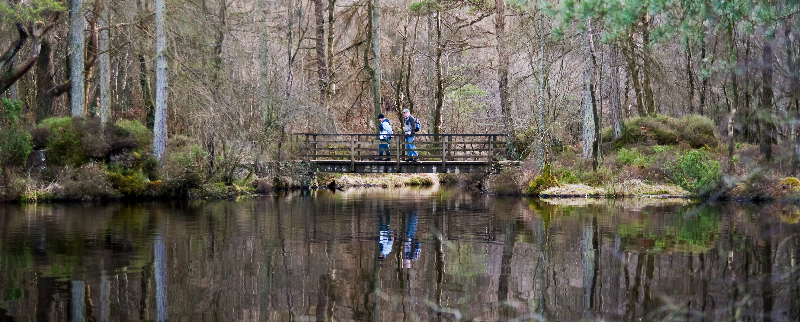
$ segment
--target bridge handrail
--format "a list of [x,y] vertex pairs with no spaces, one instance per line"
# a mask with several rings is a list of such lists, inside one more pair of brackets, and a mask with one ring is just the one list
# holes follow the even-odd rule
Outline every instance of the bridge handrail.
[[[443,167],[449,162],[468,161],[472,162],[491,163],[497,156],[503,153],[506,135],[497,133],[477,134],[429,134],[415,133],[416,150],[419,154],[420,160],[441,162]],[[377,154],[379,142],[377,133],[294,133],[302,147],[301,155],[307,160],[328,160],[335,159],[348,161],[355,167],[355,160],[372,160],[381,156]],[[405,140],[406,134],[395,134],[390,147],[393,161],[400,162],[400,157],[406,157]],[[481,137],[487,138],[485,140],[473,141]],[[332,141],[328,138],[340,137]]]

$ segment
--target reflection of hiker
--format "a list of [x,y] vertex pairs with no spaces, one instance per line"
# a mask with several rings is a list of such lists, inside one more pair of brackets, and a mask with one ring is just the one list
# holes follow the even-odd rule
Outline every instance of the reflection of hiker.
[[[375,161],[390,161],[390,155],[389,142],[391,138],[393,133],[392,128],[388,119],[382,113],[377,117],[380,121],[379,136],[380,143],[379,144],[379,155],[380,157],[375,159]],[[385,151],[387,158],[382,158]]]
[[407,154],[408,158],[404,161],[418,161],[416,147],[414,143],[415,137],[415,133],[420,130],[420,124],[418,119],[410,115],[410,111],[408,109],[404,109],[402,112],[404,120],[403,121],[403,130],[405,135],[406,149]]
[[418,214],[416,210],[412,210],[408,215],[403,246],[403,268],[410,268],[411,261],[418,259],[421,250],[420,245],[415,236],[415,234],[418,222]]
[[379,244],[381,248],[379,259],[382,260],[391,252],[393,244],[394,238],[393,232],[390,230],[389,223],[390,219],[390,215],[388,211],[384,212],[386,213],[380,214],[379,212]]

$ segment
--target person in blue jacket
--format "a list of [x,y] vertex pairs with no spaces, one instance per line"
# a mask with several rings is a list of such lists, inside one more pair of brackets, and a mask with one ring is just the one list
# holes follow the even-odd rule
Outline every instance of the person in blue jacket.
[[421,251],[420,244],[415,235],[418,222],[418,214],[416,210],[411,210],[408,214],[406,225],[404,241],[403,242],[403,268],[411,268],[411,261],[414,261],[418,259]]
[[[390,161],[390,153],[389,142],[392,137],[393,131],[389,121],[381,112],[378,117],[380,122],[379,135],[380,144],[379,142],[379,158],[374,159],[377,161]],[[383,158],[383,156],[385,152],[386,158]]]
[[407,161],[411,161],[415,162],[418,161],[418,156],[414,142],[415,138],[415,133],[420,130],[420,124],[418,119],[413,117],[408,109],[404,109],[402,112],[404,120],[403,123],[403,129],[405,136],[406,148],[407,156],[409,157],[404,160]]

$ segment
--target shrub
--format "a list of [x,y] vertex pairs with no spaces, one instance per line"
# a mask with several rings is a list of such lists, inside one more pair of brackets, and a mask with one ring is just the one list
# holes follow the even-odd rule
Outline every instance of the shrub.
[[681,118],[676,121],[676,127],[680,140],[685,142],[693,148],[712,147],[716,147],[718,144],[718,140],[714,132],[715,126],[712,120],[706,116],[696,115],[688,115]]
[[5,202],[19,199],[24,192],[26,187],[26,184],[24,179],[17,168],[13,167],[6,167],[0,170],[0,202]]
[[87,157],[82,152],[80,139],[73,127],[73,123],[71,117],[61,117],[59,118],[48,118],[39,123],[39,127],[48,129],[51,133],[45,146],[48,150],[51,157],[51,161],[56,165],[81,164],[87,161]]
[[525,194],[537,194],[551,187],[559,186],[559,183],[556,177],[553,173],[551,164],[545,163],[541,173],[535,177],[528,184]]
[[515,169],[504,169],[498,174],[489,178],[489,184],[491,192],[501,195],[505,195],[520,194],[520,183],[522,176],[519,170]]
[[0,166],[22,167],[26,163],[28,156],[32,150],[31,135],[24,131],[20,125],[19,118],[22,108],[21,104],[17,101],[12,101],[3,97],[2,102],[2,113],[0,116]]
[[139,169],[127,169],[123,168],[117,164],[112,164],[109,168],[108,179],[112,186],[124,196],[129,197],[135,197],[139,196],[143,193],[148,182],[149,181],[146,175]]
[[721,182],[722,174],[719,162],[712,159],[704,149],[693,150],[688,153],[683,155],[679,155],[674,163],[667,163],[666,166],[674,182],[690,192],[700,195],[707,195],[717,188]]
[[73,171],[68,168],[62,173],[60,181],[62,184],[61,190],[55,193],[60,199],[82,201],[98,201],[112,199],[116,199],[121,196],[119,192],[113,188],[111,184],[107,179],[107,173],[96,164],[87,164]]
[[651,162],[650,158],[646,157],[642,152],[640,152],[635,148],[628,149],[624,148],[620,148],[616,158],[617,162],[627,165],[631,165],[639,167],[645,167],[649,166]]
[[72,119],[73,128],[81,142],[81,152],[87,157],[95,159],[105,159],[111,148],[111,147],[103,134],[103,127],[98,118],[83,118],[77,117]]
[[146,153],[152,149],[152,132],[137,120],[119,120],[112,126],[108,127],[109,135],[112,147],[115,149],[123,149],[139,150]]

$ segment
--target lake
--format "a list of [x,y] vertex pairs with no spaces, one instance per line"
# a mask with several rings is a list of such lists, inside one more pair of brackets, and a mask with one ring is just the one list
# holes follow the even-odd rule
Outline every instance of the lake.
[[0,205],[0,321],[122,321],[139,320],[210,321],[572,321],[585,320],[628,321],[797,321],[800,317],[800,206],[787,204],[694,203],[683,199],[535,199],[485,196],[451,188],[369,188],[305,191],[246,198],[238,200],[95,204]]

